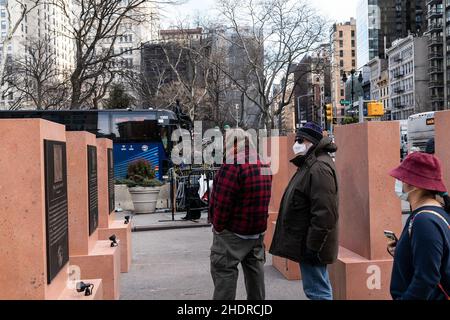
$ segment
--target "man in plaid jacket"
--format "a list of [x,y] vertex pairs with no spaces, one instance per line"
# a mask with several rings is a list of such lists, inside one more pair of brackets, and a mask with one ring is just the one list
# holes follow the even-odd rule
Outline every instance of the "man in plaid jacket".
[[[271,194],[271,185],[272,179],[267,166],[263,165],[257,157],[251,142],[247,143],[245,153],[237,153],[237,147],[234,138],[230,148],[234,153],[233,160],[238,160],[231,164],[223,164],[215,177],[209,207],[209,218],[213,225],[213,243],[211,249],[211,273],[215,288],[213,300],[235,300],[238,275],[238,266],[240,262],[244,272],[248,300],[264,300],[265,296],[264,273],[265,253],[264,236],[267,226],[268,210]],[[242,129],[232,129],[233,133],[238,137],[247,136]]]

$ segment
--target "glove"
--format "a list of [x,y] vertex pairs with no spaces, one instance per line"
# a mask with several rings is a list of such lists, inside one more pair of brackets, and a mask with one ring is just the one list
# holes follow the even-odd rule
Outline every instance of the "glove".
[[316,252],[309,249],[306,249],[306,250],[301,260],[313,266],[316,266],[323,265],[319,257],[319,252]]

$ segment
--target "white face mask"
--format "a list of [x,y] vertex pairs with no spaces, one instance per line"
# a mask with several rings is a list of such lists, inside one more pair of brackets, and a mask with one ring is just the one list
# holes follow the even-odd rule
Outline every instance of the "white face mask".
[[305,155],[308,151],[311,148],[312,144],[302,143],[301,144],[297,142],[296,142],[293,147],[293,151],[295,155]]
[[395,192],[400,199],[404,201],[408,201],[409,195],[413,190],[412,190],[408,192],[404,192],[403,187],[403,182],[397,179],[396,178],[395,188]]

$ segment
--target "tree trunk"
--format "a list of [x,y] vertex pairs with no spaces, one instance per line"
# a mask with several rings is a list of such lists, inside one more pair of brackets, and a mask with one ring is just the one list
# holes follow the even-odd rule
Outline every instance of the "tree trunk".
[[70,109],[73,110],[81,109],[80,108],[81,88],[81,84],[78,78],[77,78],[73,76],[71,78],[72,89],[72,93]]

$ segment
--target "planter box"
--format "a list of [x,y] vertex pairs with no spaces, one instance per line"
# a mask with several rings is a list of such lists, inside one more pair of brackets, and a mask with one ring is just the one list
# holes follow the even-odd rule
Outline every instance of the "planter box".
[[130,192],[134,207],[134,212],[137,214],[150,213],[154,213],[156,210],[156,206],[160,190],[160,187],[135,187],[129,188],[129,192]]

